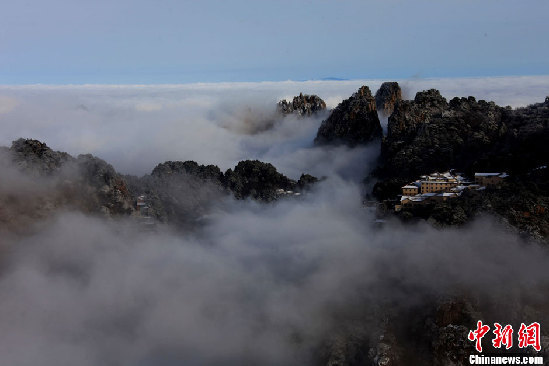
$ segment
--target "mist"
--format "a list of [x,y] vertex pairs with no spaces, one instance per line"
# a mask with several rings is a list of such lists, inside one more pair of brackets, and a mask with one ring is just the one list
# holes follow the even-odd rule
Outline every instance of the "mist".
[[[91,365],[313,365],[335,337],[359,331],[368,339],[379,337],[387,318],[423,307],[436,306],[438,299],[465,298],[474,301],[480,317],[506,323],[548,320],[546,292],[549,287],[548,253],[545,248],[524,239],[495,217],[482,216],[462,228],[438,229],[425,222],[406,224],[390,220],[382,227],[374,225],[375,213],[362,205],[362,179],[375,162],[380,145],[351,149],[344,147],[314,147],[311,142],[324,115],[311,118],[281,117],[274,114],[277,100],[302,93],[317,94],[332,108],[366,82],[374,93],[381,82],[349,81],[167,86],[133,86],[0,87],[0,116],[4,130],[2,145],[21,136],[42,139],[52,148],[73,154],[94,152],[123,173],[144,174],[164,160],[193,160],[227,169],[242,159],[259,159],[272,163],[281,172],[295,179],[303,172],[326,177],[305,195],[266,204],[219,195],[198,229],[183,231],[161,224],[155,232],[143,232],[131,218],[105,218],[86,214],[61,204],[43,209],[41,197],[62,196],[56,184],[23,174],[6,159],[0,159],[0,204],[0,359],[7,365],[36,366]],[[440,86],[444,96],[471,95],[517,106],[536,102],[545,98],[537,78],[483,79],[462,85],[446,80],[408,82],[406,91]],[[15,203],[24,209],[11,213],[6,208]],[[19,217],[25,218],[17,226],[11,222]],[[525,308],[532,319],[522,319]],[[516,83],[514,91],[508,91],[509,83]]]
[[[297,167],[299,159],[289,161],[288,156],[318,155],[324,154],[311,146],[321,121],[328,115],[299,120],[290,116],[283,118],[276,114],[276,103],[283,98],[289,100],[300,93],[316,94],[326,101],[328,108],[333,108],[363,85],[368,85],[374,94],[383,80],[352,80],[348,81],[326,81],[198,84],[145,86],[109,85],[54,86],[42,85],[14,86],[0,86],[0,122],[3,129],[0,145],[8,146],[19,137],[34,138],[44,141],[55,150],[65,151],[73,155],[91,153],[109,162],[121,173],[139,175],[150,173],[156,164],[169,160],[194,160],[202,164],[216,164],[223,170],[233,167],[239,160],[256,159],[272,162],[282,173],[293,176],[311,165]],[[479,99],[492,100],[501,105],[521,106],[545,100],[549,80],[546,76],[523,77],[445,79],[419,79],[399,80],[405,98],[413,98],[416,92],[424,89],[439,88],[446,98],[472,95]]]
[[0,354],[6,364],[39,365],[208,365],[225,364],[300,365],[313,363],[313,351],[322,341],[359,324],[373,334],[380,328],[379,320],[395,308],[403,310],[427,303],[434,298],[466,294],[482,301],[485,309],[498,309],[499,321],[518,321],[512,316],[524,306],[539,304],[548,285],[547,252],[534,245],[524,243],[515,235],[504,230],[491,218],[482,219],[461,230],[437,230],[426,224],[409,227],[393,222],[382,230],[371,226],[372,214],[360,205],[358,186],[335,178],[321,183],[314,195],[298,202],[282,201],[270,206],[248,202],[229,202],[225,209],[212,214],[207,225],[195,233],[181,236],[165,228],[156,233],[142,233],[131,222],[119,221],[115,223],[73,212],[61,212],[37,224],[33,231],[13,242],[0,281],[0,341]]

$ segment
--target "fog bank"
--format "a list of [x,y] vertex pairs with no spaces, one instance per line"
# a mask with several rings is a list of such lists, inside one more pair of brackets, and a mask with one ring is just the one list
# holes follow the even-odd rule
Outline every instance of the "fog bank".
[[[144,232],[132,217],[99,218],[63,206],[63,194],[56,181],[23,174],[6,159],[0,159],[0,227],[0,358],[5,365],[32,366],[140,365],[144,366],[199,365],[314,365],[335,336],[359,330],[375,341],[389,318],[436,305],[438,300],[455,297],[473,299],[482,319],[492,319],[503,324],[532,321],[549,322],[546,295],[549,285],[548,251],[525,241],[495,218],[482,216],[463,228],[437,229],[424,222],[406,225],[390,219],[384,226],[374,225],[375,212],[362,206],[361,181],[377,157],[380,145],[351,149],[344,147],[312,147],[312,140],[324,115],[303,119],[275,115],[276,100],[302,93],[318,94],[332,107],[366,83],[374,92],[382,81],[345,81],[339,82],[200,84],[177,86],[44,86],[0,87],[0,116],[4,130],[0,145],[22,136],[41,139],[54,149],[77,153],[95,153],[123,173],[144,174],[164,160],[193,160],[227,169],[243,159],[262,159],[293,179],[303,172],[326,177],[308,193],[265,205],[249,200],[237,201],[226,195],[212,196],[216,203],[194,231],[183,231],[159,224],[156,232]],[[403,81],[404,92],[412,95],[415,89],[438,87],[446,97],[471,94],[503,104],[521,105],[543,100],[543,78],[498,78],[490,79]],[[59,206],[43,207],[50,196],[59,195]],[[201,184],[189,191],[200,197]]]
[[[297,120],[293,117],[282,118],[275,113],[277,100],[291,98],[299,93],[316,94],[325,100],[329,108],[333,108],[363,85],[368,85],[374,94],[383,80],[353,80],[349,81],[327,81],[199,84],[144,86],[118,85],[49,86],[45,85],[13,86],[0,86],[0,118],[3,129],[0,145],[8,145],[18,137],[35,138],[47,142],[52,148],[73,154],[92,153],[111,163],[120,172],[139,175],[149,173],[156,164],[168,160],[194,160],[204,164],[217,164],[224,170],[244,159],[256,159],[283,164],[279,167],[285,174],[294,175],[295,171],[305,170],[306,166],[297,166],[296,159],[286,166],[288,156],[310,155],[312,160],[320,153],[310,147],[324,114],[315,118]],[[521,106],[545,100],[549,76],[526,77],[399,80],[405,98],[413,98],[416,91],[437,87],[446,98],[472,95],[480,99],[492,100],[501,105]]]
[[426,225],[405,228],[394,222],[384,229],[376,230],[370,224],[373,215],[360,206],[358,187],[341,181],[327,180],[314,195],[299,202],[285,201],[269,206],[237,201],[226,210],[212,215],[206,227],[194,234],[183,237],[164,231],[153,234],[141,233],[129,222],[110,223],[75,213],[60,213],[42,223],[36,233],[19,240],[0,279],[0,339],[0,354],[6,364],[29,365],[169,365],[310,364],[313,347],[334,332],[357,323],[373,332],[378,324],[373,320],[386,314],[383,309],[409,307],[420,304],[433,296],[449,296],[465,292],[499,308],[507,317],[500,321],[513,320],[511,314],[526,304],[537,304],[548,284],[547,253],[534,246],[524,244],[489,220],[480,220],[464,230],[438,231]]

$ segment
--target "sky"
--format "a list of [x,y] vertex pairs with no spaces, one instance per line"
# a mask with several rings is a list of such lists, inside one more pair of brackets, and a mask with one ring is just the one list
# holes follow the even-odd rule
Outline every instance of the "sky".
[[81,84],[90,83],[113,84],[140,84],[247,81],[312,80],[330,78],[344,79],[529,75],[549,75],[549,22],[545,21],[549,10],[549,2],[542,0],[483,0],[411,1],[397,0],[375,1],[356,0],[230,1],[119,0],[115,1],[29,0],[4,2],[0,14],[0,84]]
[[[276,114],[276,101],[302,93],[322,96],[331,110],[363,85],[369,85],[374,94],[383,80],[398,80],[405,99],[412,99],[417,91],[437,87],[445,98],[471,95],[515,108],[543,101],[549,92],[547,0],[497,0],[269,1],[3,0],[0,8],[0,202],[6,213],[0,217],[0,357],[5,364],[26,366],[101,365],[311,365],[311,351],[330,346],[353,329],[377,340],[390,312],[402,317],[421,306],[430,307],[462,293],[478,298],[481,315],[514,325],[525,314],[542,323],[548,318],[545,297],[549,276],[546,250],[526,243],[492,217],[479,217],[463,228],[440,230],[424,222],[406,225],[390,220],[382,227],[374,227],[375,212],[362,206],[364,177],[375,165],[380,150],[378,143],[358,148],[313,146],[313,138],[327,113],[304,119]],[[131,220],[106,220],[59,206],[67,197],[66,187],[83,179],[70,167],[58,177],[40,178],[24,175],[2,148],[20,137],[40,139],[54,149],[74,154],[91,153],[113,165],[120,174],[142,175],[166,160],[194,160],[202,164],[215,164],[224,170],[247,158],[270,162],[282,173],[295,180],[303,173],[326,177],[308,194],[267,205],[225,197],[213,199],[196,232],[181,232],[159,225],[157,232],[142,233]],[[200,202],[208,184],[194,192],[182,185],[181,192],[171,193],[178,203]],[[431,327],[419,312],[411,323]]]

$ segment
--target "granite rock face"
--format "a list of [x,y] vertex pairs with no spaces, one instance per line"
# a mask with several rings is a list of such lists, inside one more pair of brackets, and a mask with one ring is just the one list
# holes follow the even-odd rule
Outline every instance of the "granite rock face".
[[318,131],[314,141],[316,145],[335,144],[345,144],[351,146],[362,144],[381,138],[382,134],[382,130],[376,108],[376,102],[370,90],[367,86],[362,86],[359,90],[350,97],[342,102],[334,109],[329,117],[323,121]]
[[323,111],[326,110],[326,104],[321,98],[316,95],[308,95],[300,93],[300,96],[295,96],[291,102],[286,101],[285,99],[278,102],[277,107],[278,112],[284,115],[294,114],[300,117],[308,117]]
[[88,209],[93,212],[98,206],[103,213],[110,215],[122,215],[131,214],[134,209],[132,196],[123,177],[117,173],[113,167],[101,159],[95,157],[90,154],[79,155],[76,160],[78,171],[77,177],[79,186],[86,191],[74,195],[76,200],[81,193],[83,199],[87,202]]
[[427,365],[436,366],[464,366],[469,364],[468,359],[469,355],[474,353],[474,344],[467,339],[469,330],[474,329],[475,321],[483,316],[465,294],[459,296],[444,296],[436,298],[427,296],[422,304],[398,306],[387,304],[357,321],[346,324],[345,331],[334,334],[323,348],[324,352],[317,364],[328,366],[358,366],[363,365],[386,366]]
[[475,171],[504,171],[523,172],[544,164],[547,160],[549,149],[547,145],[549,134],[549,102],[533,104],[524,108],[511,109],[498,106],[494,103],[482,100],[476,101],[474,97],[462,98],[455,97],[448,103],[437,90],[432,89],[418,93],[413,101],[401,101],[396,104],[395,109],[388,122],[388,133],[382,144],[381,156],[383,165],[381,171],[392,177],[414,178],[418,175],[455,168],[468,173]]
[[309,174],[302,174],[299,179],[297,183],[297,186],[299,190],[306,190],[310,189],[313,185],[319,181],[319,179]]
[[513,228],[530,237],[543,240],[549,236],[549,216],[546,211],[549,206],[549,189],[547,182],[549,159],[549,100],[520,108],[501,107],[492,102],[478,101],[473,97],[463,98],[454,98],[448,102],[435,89],[417,93],[414,101],[401,101],[396,104],[395,109],[388,122],[388,133],[382,142],[380,164],[374,173],[379,179],[374,188],[374,195],[379,199],[395,198],[401,191],[400,187],[424,174],[445,171],[453,167],[471,177],[475,172],[508,172],[510,176],[501,187],[487,189],[480,194],[468,191],[461,199],[404,210],[402,217],[414,216],[422,218],[438,226],[458,226],[464,224],[481,212],[489,212],[502,219]]
[[477,171],[500,171],[525,172],[547,162],[548,144],[543,142],[549,141],[549,101],[514,110],[498,106],[494,103],[482,100],[476,101],[474,97],[462,98],[455,97],[448,103],[437,90],[432,89],[418,93],[413,101],[401,101],[396,104],[395,109],[388,121],[388,133],[382,143],[380,166],[376,174],[383,178],[401,178],[405,180],[414,179],[420,175],[454,168],[469,174]]
[[138,195],[144,195],[148,208],[147,212],[149,216],[161,222],[172,224],[179,228],[188,229],[195,227],[202,216],[208,213],[210,209],[228,195],[222,184],[223,174],[216,165],[200,165],[193,161],[167,161],[156,166],[150,175],[139,177],[126,176],[126,180],[136,200]]
[[200,165],[193,161],[187,161],[183,162],[179,161],[167,161],[167,162],[159,164],[152,171],[151,175],[155,177],[161,178],[179,174],[187,174],[203,180],[209,180],[221,183],[223,174],[217,166],[213,165]]
[[[133,210],[132,198],[124,180],[114,169],[111,165],[100,159],[91,155],[80,155],[75,158],[64,152],[54,151],[44,143],[31,139],[20,139],[13,142],[11,148],[5,151],[6,156],[17,169],[24,174],[20,179],[29,179],[31,176],[40,187],[34,190],[41,193],[41,198],[36,198],[30,193],[28,199],[37,202],[48,209],[41,211],[45,213],[58,207],[63,207],[80,210],[86,213],[96,213],[108,215],[119,215],[130,214]],[[24,198],[20,204],[27,205]]]
[[418,93],[413,101],[399,101],[388,121],[388,133],[382,144],[381,159],[384,164],[382,172],[392,177],[410,178],[435,171],[442,171],[452,168],[466,170],[482,159],[506,135],[508,128],[503,119],[505,110],[492,102],[476,101],[474,97],[464,98],[454,98],[448,103],[437,90],[432,89]]
[[56,152],[49,148],[46,144],[34,139],[25,139],[21,138],[13,142],[11,147],[9,150],[13,160],[22,170],[40,175],[47,174],[49,175],[59,171],[65,163],[75,160],[70,155],[64,152]]
[[402,92],[400,87],[397,82],[384,82],[380,87],[376,93],[375,97],[377,110],[381,112],[386,116],[390,116],[392,113],[397,102],[402,101]]
[[234,194],[237,199],[244,199],[249,197],[257,200],[270,202],[277,199],[277,189],[282,189],[285,191],[291,191],[295,190],[297,186],[297,182],[288,178],[277,171],[273,165],[256,160],[247,160],[239,162],[235,168],[227,170],[224,175],[224,185]]
[[[216,205],[222,205],[226,198],[231,195],[238,199],[251,199],[263,202],[270,202],[300,192],[306,192],[319,179],[304,173],[297,182],[279,173],[273,165],[256,160],[240,161],[234,169],[228,169],[224,174],[216,165],[200,165],[193,161],[170,161],[159,164],[154,168],[151,174],[140,177],[125,176],[126,180],[136,199],[139,194],[145,195],[149,211],[149,215],[162,222],[171,223],[184,228],[192,228],[197,225],[198,221]],[[284,195],[279,191],[284,190]]]
[[[258,161],[241,161],[235,168],[223,173],[216,165],[201,165],[193,161],[168,161],[157,165],[149,175],[138,177],[118,174],[110,164],[89,154],[73,157],[66,153],[54,151],[40,141],[29,139],[20,139],[13,142],[12,147],[0,149],[0,168],[15,169],[24,181],[37,181],[31,194],[22,192],[20,196],[0,196],[0,204],[7,200],[3,207],[6,212],[25,212],[29,219],[45,217],[60,208],[79,210],[88,214],[96,214],[108,216],[140,216],[136,205],[138,197],[144,196],[148,208],[146,216],[161,222],[173,224],[180,228],[191,228],[214,206],[231,194],[238,199],[251,199],[267,202],[308,190],[319,179],[304,173],[297,182],[279,173],[273,165]],[[0,223],[4,221],[0,212]]]

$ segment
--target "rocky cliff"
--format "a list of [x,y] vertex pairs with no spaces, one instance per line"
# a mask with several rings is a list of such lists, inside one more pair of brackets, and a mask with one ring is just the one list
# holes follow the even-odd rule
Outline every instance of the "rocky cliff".
[[397,82],[384,82],[380,87],[376,93],[375,97],[377,110],[381,112],[386,116],[390,116],[392,113],[397,102],[402,101],[402,94],[400,86]]
[[492,102],[476,101],[474,97],[464,98],[454,98],[448,103],[437,90],[432,89],[418,93],[413,101],[399,101],[388,121],[388,132],[382,143],[381,159],[384,164],[383,172],[391,176],[409,178],[439,170],[454,168],[468,171],[481,163],[506,135],[508,128],[503,118],[504,108],[499,107]]
[[326,108],[326,104],[321,98],[316,95],[305,95],[301,93],[299,96],[295,96],[291,102],[286,101],[285,99],[278,102],[277,107],[278,112],[284,115],[295,114],[300,117],[307,117],[316,114],[325,110]]
[[527,238],[543,242],[549,240],[549,168],[533,169],[529,174],[509,176],[505,183],[497,187],[488,187],[482,191],[465,191],[460,198],[425,206],[420,209],[407,208],[399,215],[405,219],[422,218],[438,227],[460,226],[465,224],[474,218],[486,213],[499,218],[512,230]]
[[187,161],[183,162],[179,161],[167,161],[167,162],[159,164],[154,168],[151,174],[153,177],[164,178],[171,176],[175,176],[179,174],[186,174],[204,180],[209,180],[215,183],[221,183],[223,179],[223,174],[217,166],[213,165],[200,165],[193,161]]
[[308,190],[319,179],[304,173],[297,182],[279,173],[273,165],[258,161],[242,161],[235,168],[223,173],[216,165],[200,165],[193,161],[168,161],[157,165],[150,174],[142,177],[124,176],[117,173],[113,167],[104,161],[91,155],[80,155],[75,158],[66,153],[54,151],[40,141],[29,139],[20,139],[13,142],[12,147],[0,150],[0,165],[4,166],[4,174],[15,167],[17,177],[34,186],[30,193],[17,195],[0,195],[1,210],[0,221],[12,220],[22,212],[28,219],[44,217],[56,209],[76,209],[86,213],[107,215],[111,217],[118,216],[139,215],[136,211],[137,196],[145,195],[149,216],[159,221],[174,224],[179,227],[191,227],[214,205],[229,194],[238,199],[252,199],[264,202],[270,202],[286,196],[288,191],[299,192]]
[[363,86],[349,98],[343,101],[335,108],[327,119],[323,121],[318,131],[314,141],[316,145],[333,144],[345,144],[351,146],[367,143],[382,136],[382,130],[377,113],[375,99],[372,95],[370,90],[367,86]]
[[398,102],[388,122],[388,133],[382,142],[380,163],[376,175],[384,179],[397,179],[402,182],[416,178],[418,175],[455,168],[469,174],[475,171],[506,171],[523,173],[547,162],[548,146],[542,141],[547,141],[549,113],[549,102],[535,104],[525,108],[514,109],[501,107],[492,102],[476,101],[474,97],[462,98],[454,98],[448,103],[437,90],[418,92],[414,100]]
[[7,158],[21,171],[36,178],[37,185],[39,181],[49,189],[43,198],[49,201],[48,207],[53,207],[61,205],[76,208],[89,213],[101,213],[109,215],[130,214],[133,209],[132,198],[124,180],[114,169],[111,165],[100,159],[91,155],[80,155],[75,158],[64,152],[53,151],[46,144],[36,140],[28,139],[21,139],[14,141],[7,153]]
[[180,228],[191,228],[195,226],[198,220],[230,193],[223,188],[222,181],[223,174],[217,166],[211,165],[200,165],[193,161],[167,161],[156,166],[150,175],[140,177],[126,176],[125,178],[135,199],[140,195],[145,195],[145,202],[149,208],[147,214],[158,221],[172,224]]
[[379,179],[374,188],[374,194],[381,200],[399,195],[401,186],[423,174],[455,168],[470,176],[475,172],[507,172],[512,176],[497,193],[489,189],[481,197],[480,202],[474,199],[463,199],[427,207],[412,213],[440,225],[463,224],[480,212],[488,211],[502,217],[519,230],[539,238],[548,237],[546,228],[549,224],[549,215],[545,213],[549,203],[549,194],[543,181],[549,162],[549,97],[542,103],[538,103],[522,108],[513,109],[470,97],[466,98],[454,98],[448,102],[434,89],[417,93],[413,101],[399,101],[389,119],[387,136],[383,138],[380,162],[375,174]]
[[36,140],[20,138],[12,143],[11,147],[8,150],[14,163],[16,163],[18,167],[27,172],[40,175],[50,175],[60,171],[64,164],[76,161],[70,155],[64,152],[58,152],[51,150],[46,144]]
[[465,297],[443,297],[436,299],[430,298],[420,305],[400,308],[390,304],[386,309],[376,310],[360,322],[355,322],[347,331],[335,334],[323,348],[326,353],[322,355],[319,365],[334,366],[356,366],[363,365],[386,366],[428,365],[445,366],[462,366],[469,365],[468,356],[475,353],[473,344],[467,340],[468,330],[474,328],[475,319],[482,316],[470,300]]
[[77,201],[80,194],[91,213],[99,207],[102,212],[108,215],[130,215],[134,210],[133,195],[129,190],[125,181],[121,175],[117,173],[111,165],[100,159],[89,154],[78,156],[76,162],[77,168],[76,181],[81,190],[76,192],[74,197]]
[[[228,169],[224,174],[216,165],[200,165],[193,161],[170,161],[159,164],[154,168],[151,174],[140,177],[125,176],[126,180],[135,197],[140,194],[144,194],[149,208],[149,215],[160,221],[175,224],[180,227],[190,228],[215,205],[221,203],[228,195],[232,195],[237,199],[252,199],[262,202],[270,202],[287,196],[287,191],[304,192],[319,179],[304,173],[297,182],[279,173],[273,165],[256,160],[240,161],[234,169]],[[284,190],[284,194],[280,194],[280,190]]]
[[[504,310],[510,314],[508,319],[519,325],[525,318],[527,324],[533,319],[546,319],[547,315],[540,308],[536,310],[523,308],[518,304],[486,304],[475,297],[463,293],[458,295],[431,296],[423,294],[425,298],[418,304],[410,306],[403,306],[388,304],[384,309],[376,310],[371,309],[359,320],[347,325],[345,331],[334,334],[328,342],[321,347],[323,351],[317,364],[324,366],[360,366],[364,365],[387,366],[429,365],[434,366],[470,366],[469,356],[477,353],[472,342],[468,340],[468,332],[476,327],[476,320],[483,319],[487,323],[499,321],[490,313]],[[518,349],[514,346],[513,355],[529,356],[535,355],[527,349]],[[491,348],[490,352],[503,356],[508,351]],[[541,344],[549,344],[548,336],[541,334]],[[541,353],[534,354],[546,357],[547,351],[543,348]],[[485,352],[490,340],[484,339]],[[500,307],[494,312],[493,306]]]
[[261,162],[257,160],[252,161],[248,160],[239,162],[234,169],[228,169],[224,176],[224,182],[227,188],[232,191],[237,199],[242,199],[250,197],[257,200],[266,201],[272,201],[277,199],[277,189],[283,189],[284,191],[293,190],[297,188],[297,182],[288,178],[282,174],[278,172],[272,164]]

